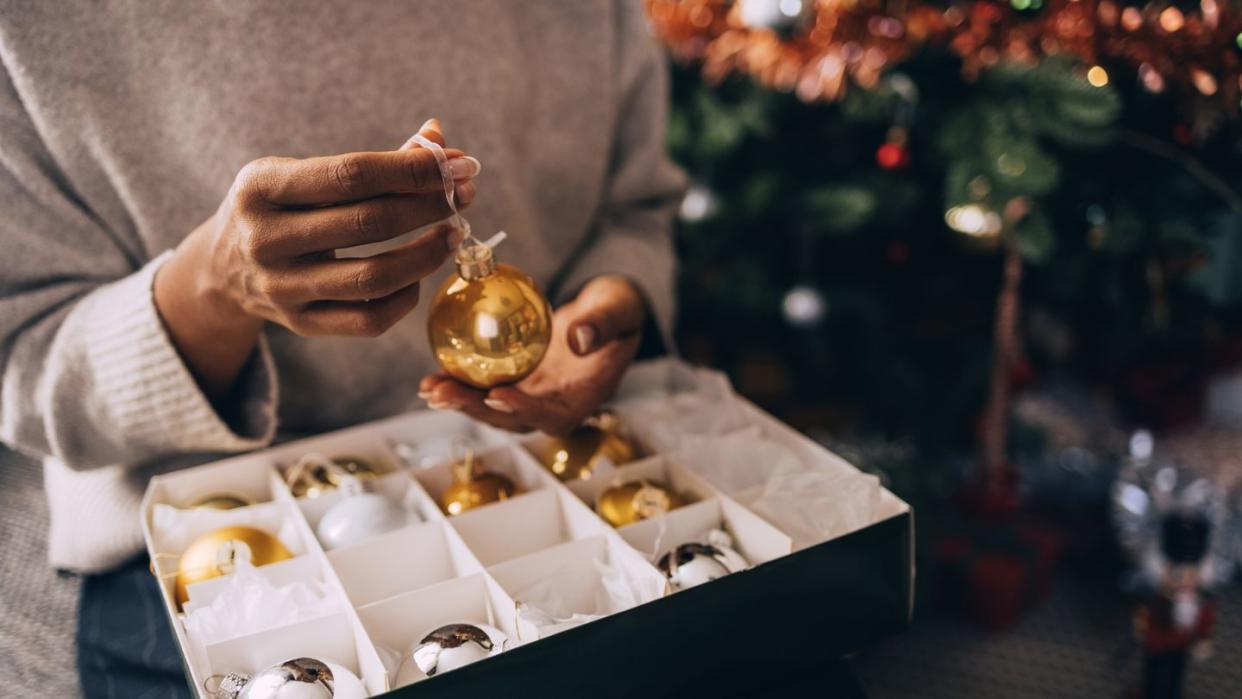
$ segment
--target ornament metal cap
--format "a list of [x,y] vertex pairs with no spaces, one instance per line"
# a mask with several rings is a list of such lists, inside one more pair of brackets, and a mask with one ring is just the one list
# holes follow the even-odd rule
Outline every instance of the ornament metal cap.
[[455,261],[457,265],[459,276],[463,279],[469,281],[483,278],[495,272],[496,263],[494,254],[491,246],[468,237],[456,254]]

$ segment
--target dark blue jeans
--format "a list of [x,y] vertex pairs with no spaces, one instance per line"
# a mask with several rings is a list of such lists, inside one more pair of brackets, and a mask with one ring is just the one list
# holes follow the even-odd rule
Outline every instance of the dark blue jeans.
[[105,574],[85,577],[82,588],[77,639],[78,670],[82,692],[87,699],[179,699],[191,697],[180,654],[164,611],[157,584],[148,567],[148,560],[143,557],[119,569]]

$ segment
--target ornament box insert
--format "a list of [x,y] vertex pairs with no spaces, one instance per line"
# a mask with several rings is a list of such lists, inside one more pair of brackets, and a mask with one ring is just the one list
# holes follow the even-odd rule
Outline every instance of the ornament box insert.
[[[580,696],[597,688],[600,675],[617,678],[627,692],[661,692],[666,679],[696,668],[753,667],[756,662],[812,663],[854,651],[906,627],[913,600],[913,516],[908,506],[884,490],[871,521],[796,551],[788,535],[678,462],[678,428],[701,437],[745,427],[781,444],[806,464],[836,470],[854,468],[731,392],[719,376],[670,359],[632,368],[617,399],[617,412],[650,456],[618,467],[605,461],[590,480],[564,485],[540,466],[527,448],[536,437],[508,435],[452,415],[420,411],[153,478],[143,501],[143,528],[192,689],[201,697],[205,678],[231,671],[253,672],[295,656],[321,657],[356,672],[373,696],[495,695],[498,686],[515,695]],[[264,507],[279,512],[293,559],[256,569],[275,583],[317,580],[339,604],[339,611],[202,645],[189,638],[171,595],[177,560],[152,513],[158,505],[187,506],[206,493],[228,490],[257,504],[219,514],[224,521]],[[385,472],[366,488],[407,504],[417,516],[405,527],[333,551],[324,551],[314,533],[316,522],[333,500],[330,492],[313,499],[292,497],[278,471],[308,452],[369,458]],[[520,486],[515,497],[447,518],[435,500],[452,475],[444,462],[426,469],[403,467],[403,448],[455,436]],[[392,661],[439,624],[464,621],[492,625],[510,638],[508,651],[431,679]],[[726,531],[752,568],[688,590],[673,593],[653,563],[683,540],[699,540],[712,528]],[[615,530],[591,511],[595,493],[617,479],[653,478],[688,496],[686,505]],[[542,627],[520,612],[520,597],[549,599],[558,612],[596,613],[605,570],[626,580],[633,605],[572,628]],[[190,584],[187,611],[211,603],[226,577]],[[717,415],[710,419],[679,406],[680,418],[670,421],[658,408],[699,395]],[[749,640],[770,633],[775,623],[786,643],[757,649]],[[729,688],[728,672],[716,675],[723,690]]]

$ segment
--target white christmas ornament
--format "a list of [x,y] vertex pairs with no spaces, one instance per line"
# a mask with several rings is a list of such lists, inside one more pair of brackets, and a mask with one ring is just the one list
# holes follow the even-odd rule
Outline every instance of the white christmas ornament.
[[803,327],[809,327],[818,324],[824,317],[826,310],[826,303],[821,293],[812,287],[801,285],[793,288],[785,296],[782,303],[782,311],[785,318],[792,325]]
[[208,689],[209,694],[217,699],[364,699],[368,694],[360,679],[346,668],[338,664],[305,657],[292,659],[264,669],[252,676],[236,673],[225,675],[214,689]]
[[695,184],[688,188],[683,198],[679,211],[679,217],[684,221],[692,223],[704,220],[712,216],[718,208],[718,201],[712,190],[702,185]]
[[676,590],[683,590],[715,580],[748,567],[747,561],[738,553],[731,548],[732,541],[728,534],[720,530],[713,530],[708,534],[706,542],[690,542],[682,544],[660,558],[656,565],[665,575]]
[[342,481],[341,489],[345,497],[328,510],[321,519],[317,528],[317,535],[326,550],[330,550],[356,544],[369,538],[404,526],[408,519],[407,511],[380,494],[365,492],[357,478],[350,477]]
[[814,7],[814,0],[739,0],[739,12],[742,23],[755,28],[765,28],[780,32],[788,32],[798,29],[809,19]]
[[[435,629],[424,636],[406,659],[406,665],[412,664],[427,677],[456,669],[506,650],[509,642],[507,635],[495,627],[484,624],[448,624]],[[403,668],[402,674],[408,673],[408,668]]]

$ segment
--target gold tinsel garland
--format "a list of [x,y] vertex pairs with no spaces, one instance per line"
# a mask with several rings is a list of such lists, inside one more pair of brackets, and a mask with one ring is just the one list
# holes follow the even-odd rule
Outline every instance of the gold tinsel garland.
[[795,93],[805,101],[840,99],[851,82],[865,88],[875,86],[884,70],[898,63],[924,44],[941,44],[961,58],[966,79],[974,79],[980,71],[1003,60],[1031,63],[1046,55],[1069,54],[1092,66],[1087,77],[1096,86],[1108,83],[1107,66],[1135,70],[1140,85],[1154,93],[1173,87],[1186,96],[1193,111],[1238,114],[1242,75],[1242,12],[1228,0],[1201,0],[1197,11],[1185,12],[1173,3],[1155,2],[1142,5],[1111,0],[1038,0],[925,2],[920,0],[798,0],[792,4],[805,11],[789,13],[790,30],[782,33],[768,27],[746,25],[741,6],[744,2],[779,2],[775,0],[646,0],[654,31],[679,58],[702,61],[704,74],[715,81],[734,71],[749,74],[765,85]]

